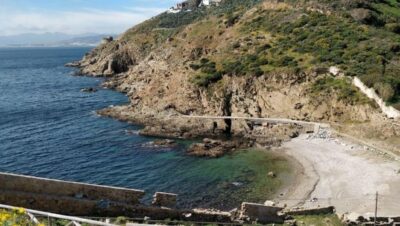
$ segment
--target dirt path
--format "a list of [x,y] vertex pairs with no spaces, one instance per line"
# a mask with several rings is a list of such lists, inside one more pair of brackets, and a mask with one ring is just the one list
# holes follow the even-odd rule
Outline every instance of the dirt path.
[[311,138],[307,135],[303,135],[298,138],[292,140],[283,145],[283,150],[302,164],[303,170],[299,175],[300,177],[294,189],[282,198],[282,203],[286,203],[290,206],[301,204],[305,206],[332,205],[336,207],[339,214],[343,214],[347,212],[354,212],[363,215],[371,215],[374,213],[375,201],[375,194],[378,190],[379,196],[378,215],[385,216],[400,216],[400,164],[362,146],[353,144],[344,140],[332,139]]

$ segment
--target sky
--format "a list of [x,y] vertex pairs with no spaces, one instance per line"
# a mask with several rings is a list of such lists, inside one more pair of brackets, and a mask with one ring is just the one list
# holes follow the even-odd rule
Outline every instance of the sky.
[[54,33],[58,32],[77,35],[82,34],[117,34],[121,33],[127,29],[166,10],[178,2],[180,0],[0,0],[0,36],[16,35],[27,33]]

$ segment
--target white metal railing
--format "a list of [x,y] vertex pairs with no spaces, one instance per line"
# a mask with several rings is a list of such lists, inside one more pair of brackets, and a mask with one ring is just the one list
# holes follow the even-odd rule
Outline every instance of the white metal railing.
[[[39,222],[36,217],[44,217],[54,219],[58,219],[71,221],[66,225],[71,226],[78,226],[82,225],[79,223],[86,223],[91,225],[102,226],[116,226],[118,225],[88,219],[77,217],[51,213],[49,212],[40,211],[29,209],[25,209],[27,214],[33,223],[38,224]],[[13,210],[17,208],[19,208],[18,207],[7,205],[0,204],[0,209],[6,209]]]

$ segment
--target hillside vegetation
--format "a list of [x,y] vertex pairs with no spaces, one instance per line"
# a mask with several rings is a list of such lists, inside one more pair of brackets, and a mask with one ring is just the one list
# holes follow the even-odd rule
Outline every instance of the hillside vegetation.
[[[157,48],[169,39],[174,37],[187,26],[192,25],[195,38],[213,37],[221,35],[235,25],[235,37],[237,41],[209,57],[217,59],[196,59],[191,63],[193,71],[192,82],[202,87],[207,87],[221,79],[222,75],[239,76],[257,76],[279,71],[290,71],[295,72],[308,71],[336,65],[344,71],[347,76],[358,76],[369,86],[374,88],[384,100],[400,109],[400,0],[349,0],[333,1],[325,0],[313,1],[301,0],[272,1],[250,0],[225,0],[219,7],[209,8],[202,7],[192,11],[173,14],[164,13],[145,22],[128,31],[122,36],[122,40],[129,42],[142,43],[142,53],[149,53],[152,49]],[[356,93],[345,89],[341,96],[350,96]],[[249,16],[245,13],[250,9],[255,10]],[[204,38],[203,42],[213,42]],[[209,45],[202,42],[197,45]]]
[[[268,0],[225,0],[217,7],[200,7],[178,13],[163,13],[129,30],[120,37],[120,45],[133,45],[137,48],[134,57],[128,53],[133,60],[120,62],[126,64],[134,64],[146,57],[149,53],[175,38],[187,40],[198,46],[207,46],[214,41],[216,36],[221,36],[226,32],[234,32],[230,40],[237,39],[212,54],[197,53],[205,59],[193,58],[191,64],[193,75],[189,80],[201,87],[207,87],[221,79],[223,75],[255,77],[279,71],[306,72],[330,66],[338,66],[348,76],[357,76],[370,87],[373,87],[386,102],[400,109],[400,0],[286,0],[282,1]],[[184,31],[185,38],[181,33],[188,27],[192,27],[190,34]],[[341,96],[354,94],[345,90]],[[127,65],[118,67],[125,69],[117,73],[128,70]],[[119,47],[113,46],[114,51]]]
[[[164,133],[172,132],[176,136],[186,136],[190,133],[207,134],[225,131],[238,135],[258,132],[254,127],[238,122],[229,122],[213,124],[190,122],[169,122],[169,118],[157,120],[165,115],[211,115],[288,118],[306,121],[324,121],[354,128],[348,130],[354,135],[370,139],[377,137],[381,140],[394,140],[398,148],[399,130],[387,124],[376,105],[352,85],[351,78],[357,76],[367,85],[374,88],[386,102],[400,110],[400,0],[223,0],[219,6],[194,8],[177,13],[162,13],[128,30],[116,40],[99,46],[85,56],[80,63],[82,73],[97,76],[108,76],[112,78],[106,85],[126,93],[130,99],[129,106],[109,110],[108,115],[145,124],[173,124],[175,127],[161,126]],[[328,67],[337,66],[345,76],[329,74]],[[161,128],[149,128],[151,134]]]
[[[199,71],[192,81],[201,86],[206,86],[220,79],[225,74],[236,76],[257,76],[283,70],[288,70],[296,72],[313,70],[320,68],[336,65],[344,71],[347,76],[358,76],[369,86],[374,88],[385,101],[400,108],[400,34],[400,11],[399,2],[395,1],[289,1],[274,6],[260,7],[251,16],[242,19],[244,6],[237,8],[225,8],[223,4],[220,9],[215,9],[213,13],[220,19],[209,26],[226,27],[238,22],[239,40],[224,50],[226,54],[223,60],[204,64],[209,59],[203,59],[194,70]],[[346,96],[354,94],[345,90],[340,96]],[[250,6],[259,1],[247,1]],[[224,4],[235,4],[233,0]],[[214,65],[220,65],[218,71]]]

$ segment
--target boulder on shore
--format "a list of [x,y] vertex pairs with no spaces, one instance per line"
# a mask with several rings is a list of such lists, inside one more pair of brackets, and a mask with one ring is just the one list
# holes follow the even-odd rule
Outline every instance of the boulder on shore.
[[273,178],[277,177],[276,176],[275,172],[271,171],[268,173],[268,177]]
[[[176,146],[177,145],[176,141],[169,139],[160,139],[158,140],[152,141],[144,144],[142,145],[143,147],[152,148],[172,148]],[[155,149],[158,150],[160,149]]]

